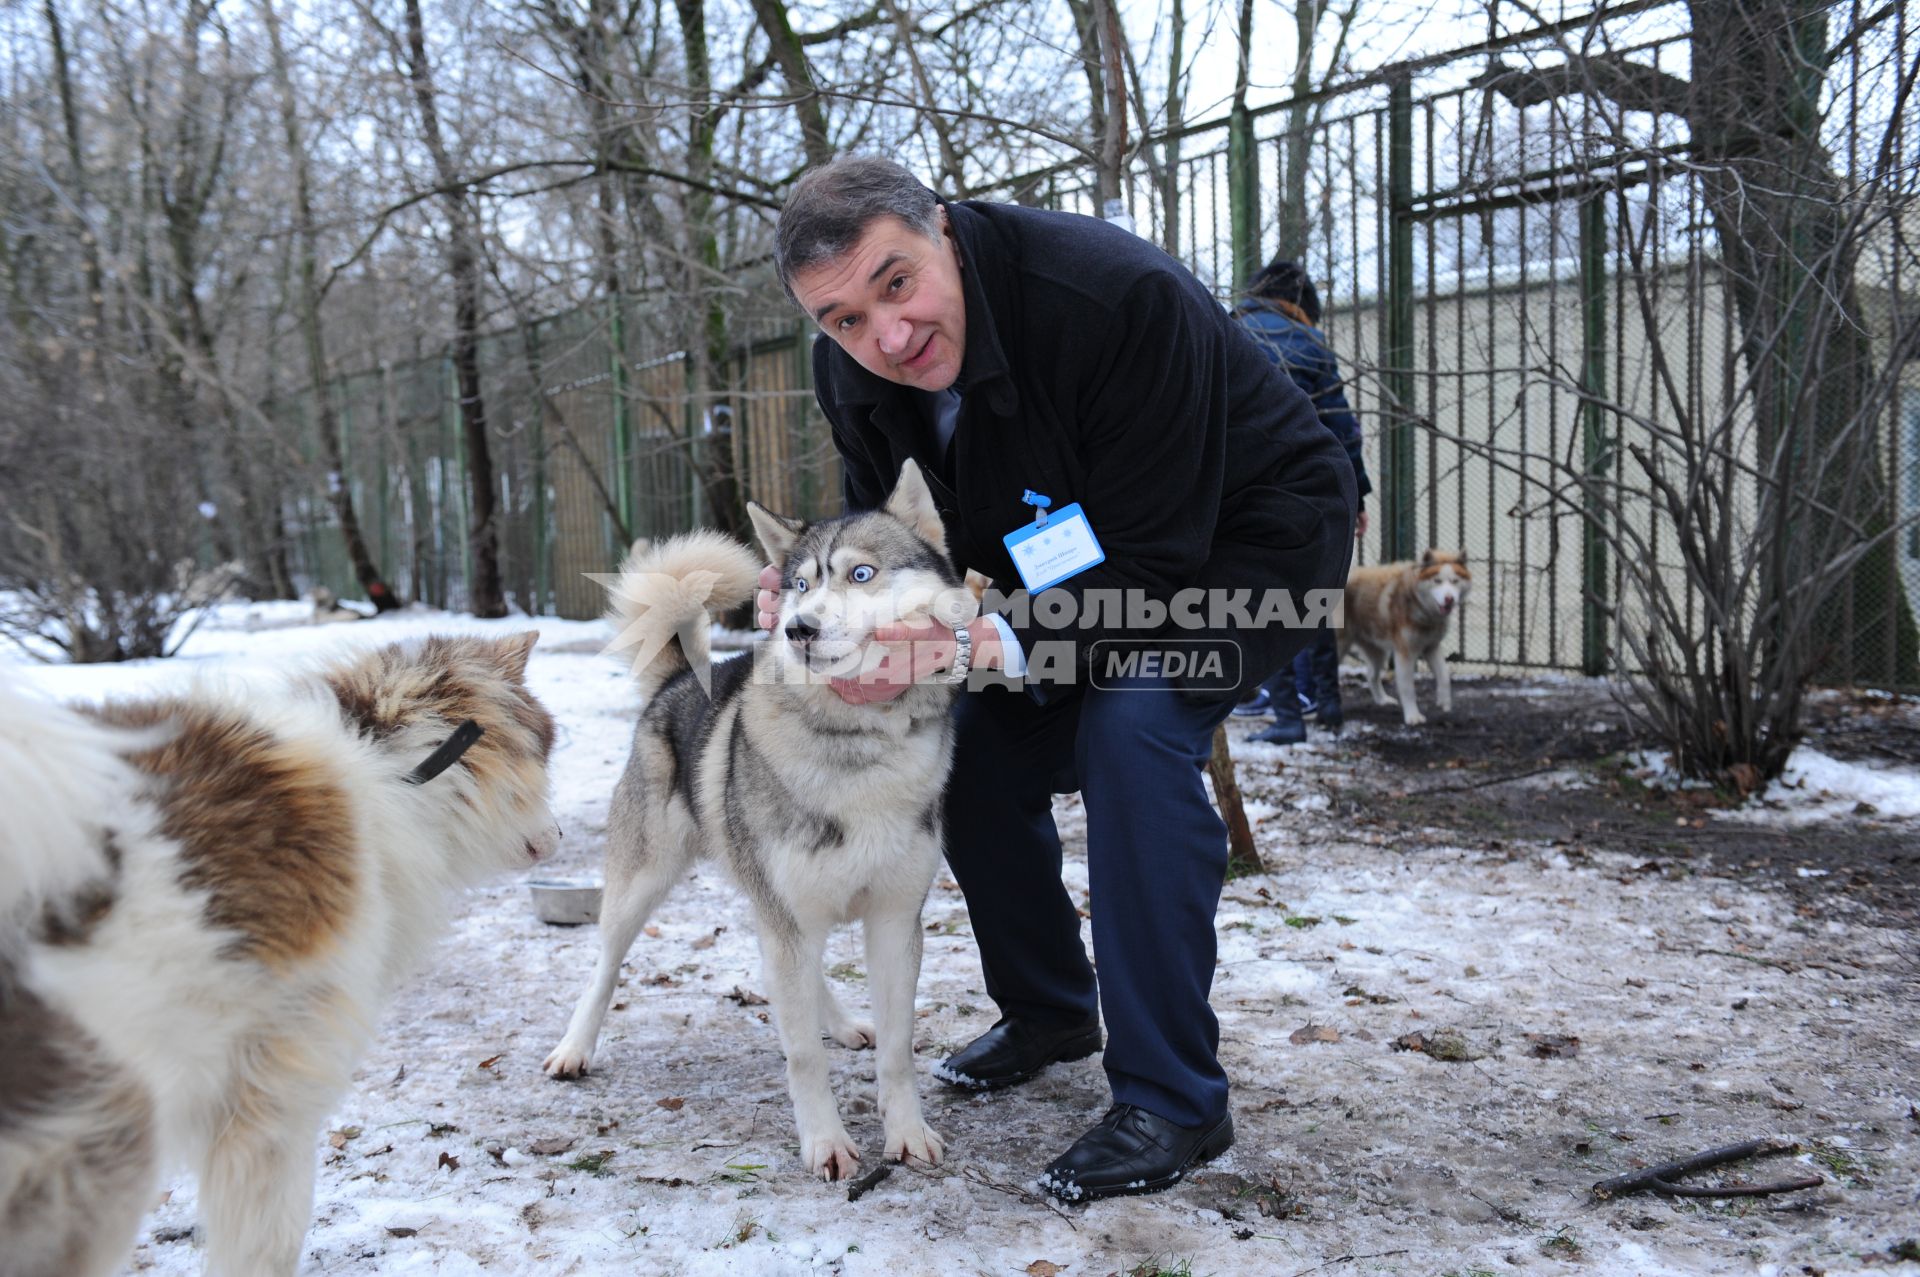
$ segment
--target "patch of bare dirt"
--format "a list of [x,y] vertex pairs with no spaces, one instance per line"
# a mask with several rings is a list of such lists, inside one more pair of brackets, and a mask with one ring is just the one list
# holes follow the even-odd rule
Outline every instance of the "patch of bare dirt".
[[[1357,764],[1370,755],[1391,770],[1356,766],[1353,781],[1327,780],[1330,816],[1401,839],[1439,839],[1494,849],[1506,841],[1543,841],[1564,846],[1573,854],[1600,847],[1646,858],[1641,872],[1674,876],[1700,874],[1767,881],[1793,894],[1807,917],[1859,906],[1904,926],[1920,922],[1920,849],[1912,821],[1879,820],[1871,812],[1800,829],[1714,820],[1712,813],[1737,801],[1725,792],[1653,789],[1635,780],[1623,756],[1657,743],[1637,733],[1605,684],[1597,681],[1554,683],[1496,677],[1457,682],[1453,712],[1414,729],[1402,725],[1398,707],[1374,707],[1362,687],[1345,687],[1349,727],[1332,750]],[[1810,699],[1806,744],[1840,760],[1920,764],[1920,701],[1869,694],[1822,692]],[[1422,682],[1422,699],[1431,715],[1431,688]]]

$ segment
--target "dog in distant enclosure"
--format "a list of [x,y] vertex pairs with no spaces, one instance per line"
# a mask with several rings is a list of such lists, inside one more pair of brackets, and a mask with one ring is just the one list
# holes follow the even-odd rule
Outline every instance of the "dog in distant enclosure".
[[[660,901],[699,855],[721,862],[750,901],[788,1077],[803,1161],[811,1172],[828,1180],[851,1177],[860,1160],[831,1095],[822,1032],[846,1047],[874,1046],[885,1156],[938,1163],[944,1146],[923,1120],[912,1063],[913,1003],[922,953],[920,911],[942,856],[941,802],[952,754],[951,684],[919,683],[891,702],[849,706],[831,690],[826,677],[863,658],[870,634],[882,625],[929,616],[958,627],[978,610],[948,561],[942,524],[919,468],[908,462],[884,508],[807,525],[749,505],[759,540],[783,577],[779,629],[746,656],[710,665],[706,619],[752,596],[761,560],[719,533],[691,533],[655,547],[637,543],[611,593],[611,615],[626,642],[637,644],[636,675],[645,701],[627,766],[611,802],[599,961],[561,1042],[544,1062],[548,1075],[569,1079],[585,1074],[627,950]],[[856,1021],[838,1002],[825,979],[822,954],[832,926],[861,919],[876,1028]]]
[[1341,657],[1356,648],[1368,662],[1368,685],[1375,705],[1391,705],[1380,680],[1385,660],[1392,658],[1398,699],[1406,726],[1420,725],[1426,721],[1417,704],[1414,685],[1415,662],[1424,659],[1433,671],[1437,705],[1443,714],[1452,709],[1450,678],[1444,649],[1451,619],[1469,594],[1472,579],[1463,553],[1429,548],[1417,562],[1398,562],[1353,569],[1345,590],[1343,625],[1338,632]]
[[223,1277],[285,1277],[295,1272],[311,1213],[318,1129],[348,1085],[389,993],[433,935],[452,889],[551,853],[559,837],[546,801],[553,720],[527,690],[524,673],[536,634],[505,639],[435,638],[378,649],[271,690],[211,688],[77,711],[0,689],[0,1149],[0,1277],[91,1277],[119,1270],[164,1171],[181,1162],[196,1170],[208,1272]]

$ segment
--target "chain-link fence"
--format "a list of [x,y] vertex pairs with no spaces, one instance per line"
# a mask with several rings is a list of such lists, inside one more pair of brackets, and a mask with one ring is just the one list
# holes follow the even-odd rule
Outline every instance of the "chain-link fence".
[[[1465,551],[1476,580],[1457,638],[1462,658],[1484,666],[1602,671],[1648,659],[1632,641],[1659,610],[1710,627],[1716,609],[1764,607],[1765,591],[1728,594],[1713,571],[1818,577],[1833,601],[1823,676],[1888,685],[1915,683],[1914,606],[1920,594],[1920,394],[1916,341],[1910,105],[1916,41],[1904,19],[1856,28],[1817,81],[1782,84],[1814,110],[1801,142],[1757,149],[1709,90],[1725,71],[1683,4],[1642,3],[1386,69],[1313,96],[1138,146],[1120,186],[1139,232],[1174,250],[1226,302],[1255,266],[1278,252],[1301,260],[1322,290],[1325,332],[1347,375],[1376,492],[1363,561],[1409,559],[1428,546]],[[571,311],[489,339],[483,357],[505,516],[503,575],[518,606],[576,617],[598,613],[598,591],[581,575],[616,563],[625,539],[712,522],[717,502],[740,496],[805,516],[837,509],[839,468],[810,392],[806,330],[775,294],[732,323],[731,346],[706,395],[695,393],[687,353],[660,342],[640,301]],[[378,556],[408,595],[456,608],[464,601],[466,512],[452,380],[444,360],[414,359],[337,385],[354,486]],[[986,195],[1093,214],[1093,174],[1067,165],[1007,183]],[[348,586],[323,501],[298,510],[308,571]],[[701,481],[715,449],[726,450],[739,492],[717,494]],[[1708,564],[1716,539],[1775,548]],[[1835,585],[1832,548],[1854,538]],[[1832,492],[1795,507],[1795,490]]]

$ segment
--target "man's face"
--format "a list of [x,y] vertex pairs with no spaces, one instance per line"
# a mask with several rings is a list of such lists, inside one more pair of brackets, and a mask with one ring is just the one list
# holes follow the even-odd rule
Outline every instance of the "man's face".
[[891,215],[874,220],[846,255],[795,274],[791,282],[798,302],[831,338],[866,370],[890,381],[930,391],[946,390],[959,376],[964,352],[966,315],[957,250],[947,229],[945,209],[938,210],[942,234],[934,241]]

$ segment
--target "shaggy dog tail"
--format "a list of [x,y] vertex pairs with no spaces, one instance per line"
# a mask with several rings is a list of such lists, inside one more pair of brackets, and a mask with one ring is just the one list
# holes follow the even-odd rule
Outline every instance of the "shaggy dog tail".
[[635,542],[609,592],[608,618],[617,629],[612,649],[628,656],[643,697],[650,697],[668,680],[685,669],[705,670],[709,661],[709,627],[715,617],[753,597],[762,565],[760,558],[737,541],[716,532],[696,530],[657,544],[644,540]]
[[0,885],[0,926],[47,902],[60,899],[107,873],[108,813],[127,811],[125,799],[142,783],[125,755],[150,743],[144,736],[103,727],[63,706],[32,696],[0,675]]

